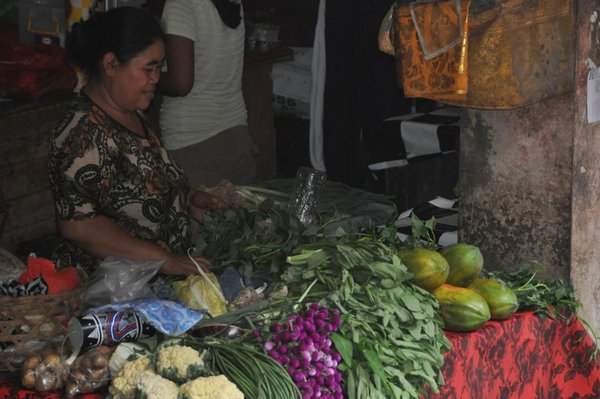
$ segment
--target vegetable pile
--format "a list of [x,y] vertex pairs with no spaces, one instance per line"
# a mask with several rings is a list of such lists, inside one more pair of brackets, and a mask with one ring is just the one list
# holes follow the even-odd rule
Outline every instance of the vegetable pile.
[[516,271],[483,271],[483,275],[502,282],[512,289],[518,298],[519,311],[532,311],[542,318],[549,317],[553,319],[564,320],[579,319],[585,325],[592,336],[596,345],[595,350],[592,354],[592,358],[596,358],[599,350],[599,339],[590,323],[578,311],[583,305],[575,296],[573,287],[558,278],[545,281],[540,280],[537,276],[545,267],[537,261],[529,261],[521,264]]
[[217,398],[240,399],[247,398],[266,399],[279,398],[300,399],[300,393],[284,368],[263,352],[237,341],[220,342],[216,340],[203,340],[188,336],[181,338],[171,338],[161,343],[150,354],[146,353],[134,354],[126,361],[113,377],[109,392],[111,399],[142,397],[152,399],[188,399],[203,398],[210,399]]
[[[444,381],[442,374],[444,355],[451,347],[444,330],[472,331],[491,319],[507,319],[517,310],[532,310],[543,316],[570,319],[581,305],[574,297],[572,288],[559,281],[542,282],[536,279],[536,271],[524,266],[517,272],[489,272],[483,269],[483,256],[477,247],[462,242],[440,250],[433,239],[434,219],[424,222],[413,216],[413,235],[403,242],[399,241],[395,226],[379,227],[370,222],[359,230],[350,225],[333,227],[340,218],[337,207],[349,209],[351,205],[343,203],[330,204],[335,210],[321,213],[333,217],[317,226],[306,227],[288,213],[286,195],[269,188],[242,187],[239,194],[252,203],[251,207],[232,207],[207,215],[196,245],[196,254],[212,259],[215,275],[233,268],[243,287],[223,314],[207,311],[202,319],[191,331],[179,338],[168,338],[151,348],[128,342],[118,345],[107,362],[106,356],[93,367],[82,366],[71,370],[88,372],[83,382],[105,381],[108,370],[112,379],[109,391],[112,398],[187,399],[203,398],[302,399],[417,399],[439,390]],[[36,385],[41,374],[35,367],[42,359],[35,358],[27,372],[27,384]],[[77,393],[88,392],[78,382]],[[238,300],[247,293],[249,300]],[[260,287],[252,284],[260,280]]]
[[437,312],[438,303],[431,294],[409,282],[412,276],[396,255],[395,250],[387,246],[371,235],[359,234],[348,234],[339,230],[336,239],[300,246],[298,254],[288,257],[289,266],[281,278],[290,286],[304,291],[313,285],[308,296],[340,310],[342,322],[337,333],[332,336],[336,349],[342,356],[341,368],[346,377],[346,393],[348,398],[390,399],[395,398],[419,398],[427,387],[435,393],[443,382],[441,371],[443,364],[443,354],[451,347],[443,331],[443,323]]

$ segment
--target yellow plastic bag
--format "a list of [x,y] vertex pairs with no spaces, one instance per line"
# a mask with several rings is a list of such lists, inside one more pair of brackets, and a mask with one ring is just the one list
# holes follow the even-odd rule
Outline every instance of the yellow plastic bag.
[[468,15],[470,0],[441,0],[434,2],[412,2],[408,4],[400,4],[395,7],[394,20],[395,55],[398,74],[401,78],[404,96],[409,98],[420,97],[444,102],[453,101],[463,101],[467,98],[468,88]]
[[178,281],[173,283],[173,288],[178,298],[191,308],[200,311],[207,311],[210,315],[214,317],[224,313],[227,311],[225,299],[218,281],[216,277],[213,273],[206,273],[203,275],[190,275],[184,280]]

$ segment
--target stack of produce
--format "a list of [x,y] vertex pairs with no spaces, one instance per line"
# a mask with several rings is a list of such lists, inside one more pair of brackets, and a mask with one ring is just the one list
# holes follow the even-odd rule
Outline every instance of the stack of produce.
[[320,303],[339,309],[342,322],[339,327],[339,332],[332,335],[336,350],[341,353],[342,361],[340,367],[344,374],[345,393],[348,398],[419,398],[427,387],[435,393],[443,382],[441,371],[443,364],[443,355],[450,347],[442,329],[442,322],[437,313],[438,304],[433,296],[410,282],[412,275],[400,261],[393,248],[386,245],[374,235],[339,233],[335,240],[327,240],[298,247],[296,255],[288,257],[289,266],[282,276],[283,281],[291,288],[302,291],[311,288],[308,296],[313,300],[318,299]]
[[[213,260],[213,273],[221,280],[214,282],[228,300],[226,312],[208,312],[189,332],[178,338],[163,336],[149,346],[128,342],[106,349],[89,350],[79,356],[67,371],[70,395],[104,387],[113,398],[209,399],[301,399],[308,398],[389,399],[420,398],[444,384],[442,373],[444,353],[451,349],[444,330],[473,331],[491,319],[504,320],[518,310],[550,308],[563,309],[557,299],[565,299],[561,305],[577,304],[571,297],[550,296],[529,274],[512,275],[488,273],[483,270],[483,257],[477,246],[461,243],[440,249],[427,238],[433,222],[414,221],[413,236],[404,242],[398,242],[395,226],[366,226],[359,231],[338,227],[333,235],[326,233],[326,219],[318,226],[302,226],[272,200],[256,201],[256,208],[228,208],[207,216],[195,253]],[[242,288],[235,299],[229,295],[233,287],[221,279],[225,274],[233,275]],[[36,386],[39,370],[27,371],[27,383]],[[61,383],[66,381],[65,369],[53,366],[60,374]]]
[[242,345],[238,342],[220,343],[215,341],[210,343],[190,337],[179,339],[170,339],[160,344],[154,351],[130,355],[118,370],[114,370],[115,374],[109,389],[110,396],[114,399],[144,398],[153,399],[192,399],[196,398],[209,399],[226,398],[231,399],[256,398],[260,399],[275,398],[300,398],[300,394],[288,374],[279,364],[263,353]]
[[398,256],[413,274],[413,283],[432,293],[439,302],[439,311],[444,321],[445,329],[451,331],[472,331],[478,329],[491,319],[500,320],[509,318],[518,308],[518,301],[515,292],[501,281],[480,277],[484,263],[483,255],[477,246],[464,243],[456,243],[438,250],[420,247],[404,248],[398,251]]

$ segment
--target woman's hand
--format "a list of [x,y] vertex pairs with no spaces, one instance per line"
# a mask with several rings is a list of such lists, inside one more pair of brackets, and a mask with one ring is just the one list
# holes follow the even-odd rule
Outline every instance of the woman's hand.
[[189,193],[189,207],[191,216],[199,223],[202,223],[206,214],[229,206],[226,201],[219,197],[202,191],[197,190]]
[[[184,255],[170,255],[160,269],[160,271],[165,274],[180,275],[197,275],[199,272],[196,266],[190,259],[190,258]],[[208,272],[212,266],[211,262],[207,258],[197,256],[193,258],[203,271]]]

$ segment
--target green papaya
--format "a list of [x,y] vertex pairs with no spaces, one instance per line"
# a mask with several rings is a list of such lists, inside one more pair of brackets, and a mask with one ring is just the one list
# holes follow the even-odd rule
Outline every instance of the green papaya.
[[517,296],[515,292],[503,282],[497,280],[477,277],[474,281],[469,284],[468,288],[476,292],[486,300],[490,309],[491,318],[495,320],[501,320],[509,318],[518,309],[519,305]]
[[400,249],[397,254],[403,263],[413,275],[412,282],[416,285],[428,291],[435,289],[445,282],[449,272],[449,266],[447,261],[441,254],[436,251],[424,248]]
[[448,261],[449,267],[449,272],[446,283],[456,286],[465,287],[476,278],[478,277],[483,268],[484,261],[483,256],[479,248],[473,245],[464,243],[457,243],[445,247],[439,250],[440,254]]
[[439,302],[439,312],[444,322],[445,329],[451,331],[464,332],[476,330],[485,324],[491,318],[489,306],[483,297],[471,289],[453,286],[445,283],[431,292]]

